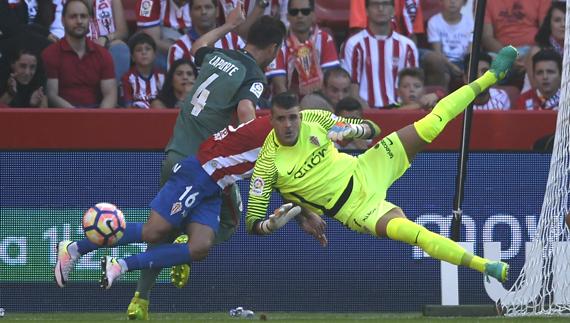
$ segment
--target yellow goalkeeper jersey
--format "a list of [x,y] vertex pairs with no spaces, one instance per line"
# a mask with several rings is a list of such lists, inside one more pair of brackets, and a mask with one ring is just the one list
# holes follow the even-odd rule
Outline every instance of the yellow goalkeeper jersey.
[[303,206],[321,215],[333,206],[345,188],[356,166],[357,161],[355,157],[339,152],[327,137],[328,132],[336,122],[345,122],[359,125],[364,120],[339,117],[327,111],[321,110],[308,113],[301,112],[301,122],[298,139],[294,146],[284,146],[279,143],[273,129],[265,140],[255,165],[253,175],[251,179],[246,219],[247,229],[251,231],[255,222],[265,218],[271,194],[274,189],[278,190],[285,200],[291,201]]

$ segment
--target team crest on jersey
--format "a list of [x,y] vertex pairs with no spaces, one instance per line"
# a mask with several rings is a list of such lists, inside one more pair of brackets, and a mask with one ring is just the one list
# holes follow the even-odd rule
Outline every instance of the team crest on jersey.
[[250,92],[251,92],[258,98],[260,98],[264,90],[264,88],[263,84],[259,82],[256,82],[252,84],[250,88]]
[[140,10],[139,15],[143,17],[149,17],[151,16],[151,12],[152,4],[153,0],[142,0]]
[[250,194],[257,196],[261,196],[263,192],[264,184],[264,182],[262,178],[260,177],[255,177],[257,178],[253,179],[253,185]]
[[174,215],[182,210],[182,203],[179,201],[175,203],[172,206],[170,216]]
[[320,143],[317,137],[315,136],[311,136],[310,138],[310,142],[318,147],[320,147]]

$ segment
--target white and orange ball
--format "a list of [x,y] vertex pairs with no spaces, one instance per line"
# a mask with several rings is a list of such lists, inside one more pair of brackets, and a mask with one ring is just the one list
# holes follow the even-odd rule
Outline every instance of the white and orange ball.
[[104,246],[109,247],[115,245],[118,240],[123,236],[126,225],[122,211],[114,205],[110,203],[98,203],[85,212],[82,222],[85,235],[91,242],[99,246]]

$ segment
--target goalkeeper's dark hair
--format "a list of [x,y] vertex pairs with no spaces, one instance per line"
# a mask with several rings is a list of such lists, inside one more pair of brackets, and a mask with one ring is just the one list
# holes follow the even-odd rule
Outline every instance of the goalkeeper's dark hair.
[[291,92],[283,92],[273,97],[271,104],[272,109],[277,106],[278,107],[287,110],[299,106],[299,101],[297,95]]
[[538,52],[532,57],[533,67],[534,71],[536,71],[535,67],[538,62],[548,61],[552,61],[556,63],[558,68],[559,73],[562,74],[562,58],[560,54],[554,50],[552,49],[543,49]]
[[334,113],[339,116],[342,111],[360,111],[364,110],[360,102],[356,99],[352,97],[346,97],[338,102],[335,107],[334,109]]
[[273,44],[275,44],[279,47],[281,46],[286,32],[286,28],[282,21],[276,18],[269,16],[261,16],[251,26],[247,35],[247,43],[252,45],[260,49],[264,49]]

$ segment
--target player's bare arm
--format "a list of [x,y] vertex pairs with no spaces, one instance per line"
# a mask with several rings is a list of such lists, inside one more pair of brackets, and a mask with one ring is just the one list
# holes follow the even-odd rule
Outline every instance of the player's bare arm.
[[245,20],[243,5],[240,1],[237,6],[227,15],[226,21],[223,25],[212,30],[203,35],[192,44],[191,53],[195,57],[197,50],[203,47],[212,46],[216,41],[242,24]]

